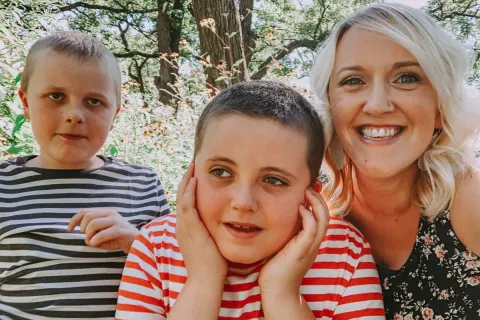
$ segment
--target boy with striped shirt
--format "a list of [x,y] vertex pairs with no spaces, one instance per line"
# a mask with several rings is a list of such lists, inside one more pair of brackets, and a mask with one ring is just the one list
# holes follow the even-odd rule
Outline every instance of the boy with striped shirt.
[[31,121],[34,136],[40,147],[40,154],[0,161],[0,319],[26,319],[30,320],[69,319],[114,319],[118,288],[127,253],[141,226],[158,216],[169,213],[169,207],[158,176],[150,169],[125,163],[115,159],[96,155],[105,141],[120,107],[121,80],[119,66],[113,54],[99,41],[88,35],[77,32],[61,32],[39,39],[30,49],[24,70],[19,95],[24,107],[25,117]]
[[384,319],[381,289],[369,245],[359,232],[342,219],[329,217],[326,205],[319,194],[321,184],[317,179],[323,156],[324,140],[320,119],[311,105],[302,96],[286,86],[274,82],[255,81],[237,84],[224,90],[207,105],[199,119],[196,131],[194,159],[180,185],[177,194],[177,212],[149,223],[136,239],[128,256],[120,287],[116,319],[167,319],[171,320],[234,319]]

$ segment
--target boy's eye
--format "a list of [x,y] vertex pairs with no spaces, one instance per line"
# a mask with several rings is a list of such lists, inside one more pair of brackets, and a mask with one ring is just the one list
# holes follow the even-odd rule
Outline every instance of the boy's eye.
[[51,99],[56,101],[61,99],[63,98],[63,94],[56,92],[50,94],[47,96]]
[[269,184],[276,186],[284,186],[289,185],[286,182],[276,177],[270,176],[268,177],[267,177],[263,180]]
[[97,106],[102,105],[102,101],[99,100],[94,98],[88,98],[88,100],[87,100],[90,105],[92,105]]
[[396,83],[405,84],[415,83],[419,81],[419,77],[415,74],[411,73],[402,73],[395,81]]
[[230,177],[231,176],[229,172],[224,169],[218,168],[216,168],[210,171],[214,176],[218,177],[222,177],[222,178],[226,177]]
[[360,78],[355,76],[350,76],[352,77],[348,77],[341,82],[340,85],[343,86],[354,86],[363,84],[363,82]]

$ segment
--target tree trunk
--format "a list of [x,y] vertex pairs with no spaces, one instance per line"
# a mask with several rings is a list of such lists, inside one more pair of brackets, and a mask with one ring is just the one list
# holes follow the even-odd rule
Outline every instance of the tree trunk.
[[[192,0],[192,12],[196,21],[200,39],[200,47],[202,55],[202,60],[208,64],[206,69],[207,81],[207,86],[215,91],[244,80],[245,78],[244,69],[239,64],[242,59],[239,27],[235,14],[235,0]],[[242,29],[244,37],[244,44],[251,32],[251,19],[245,23],[245,19],[242,25]],[[246,12],[253,9],[253,0],[248,0],[240,4],[240,9]]]
[[[160,60],[160,65],[159,76],[155,76],[154,83],[158,90],[159,94],[159,101],[164,104],[172,104],[174,99],[175,91],[172,87],[176,80],[178,75],[178,66],[177,59],[179,51],[179,46],[183,16],[170,17],[168,13],[168,3],[164,0],[157,0],[158,9],[157,24],[157,37],[158,49]],[[174,4],[174,9],[182,9],[182,0],[176,0]]]

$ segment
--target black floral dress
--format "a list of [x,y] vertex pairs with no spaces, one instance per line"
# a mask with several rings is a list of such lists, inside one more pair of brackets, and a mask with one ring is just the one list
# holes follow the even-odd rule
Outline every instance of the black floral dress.
[[406,264],[399,271],[392,271],[377,265],[382,283],[387,319],[402,320],[409,320],[480,319],[480,258],[466,248],[458,239],[452,228],[449,217],[449,212],[445,212],[431,223],[421,218],[419,230],[414,248]]

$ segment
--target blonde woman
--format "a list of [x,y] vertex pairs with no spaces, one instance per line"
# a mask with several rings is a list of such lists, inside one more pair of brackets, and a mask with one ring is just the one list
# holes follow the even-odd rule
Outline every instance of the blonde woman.
[[387,319],[480,319],[480,175],[475,156],[475,142],[479,136],[480,118],[480,96],[466,85],[465,78],[470,66],[470,55],[460,44],[447,34],[427,15],[419,10],[397,4],[374,4],[361,9],[339,23],[320,49],[312,70],[312,87],[321,104],[321,115],[331,118],[332,125],[326,157],[327,183],[321,192],[329,204],[331,214],[343,216],[357,227],[370,241],[382,282]]

